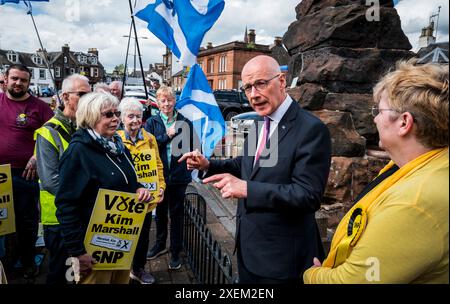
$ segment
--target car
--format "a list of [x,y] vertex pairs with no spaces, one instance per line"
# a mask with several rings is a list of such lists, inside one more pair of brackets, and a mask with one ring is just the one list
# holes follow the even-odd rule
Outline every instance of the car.
[[230,120],[230,126],[234,133],[242,133],[246,135],[250,132],[249,131],[254,124],[259,121],[264,121],[264,120],[263,116],[258,115],[255,111],[250,111],[252,112],[247,112],[243,113],[233,116]]
[[213,92],[217,103],[225,120],[228,121],[234,116],[238,114],[253,111],[252,107],[251,107],[247,98],[244,93],[244,92],[236,90],[214,90]]
[[[145,91],[141,91],[139,90],[137,91],[127,90],[124,95],[124,98],[129,97],[135,98],[141,102],[144,106],[144,113],[143,122],[145,122],[148,118],[148,117],[156,115],[159,113],[159,109],[156,102],[156,97],[152,96],[151,92],[148,94],[148,98],[150,101],[150,105],[148,102],[146,98]],[[149,105],[150,107],[150,113],[149,110]]]
[[50,88],[49,88],[45,87],[47,88],[42,88],[41,92],[41,96],[46,97],[52,97],[54,95],[54,91]]

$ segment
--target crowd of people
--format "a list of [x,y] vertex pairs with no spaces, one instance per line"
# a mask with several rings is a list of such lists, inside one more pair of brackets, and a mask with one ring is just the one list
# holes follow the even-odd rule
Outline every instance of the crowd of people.
[[[237,256],[239,284],[401,283],[449,283],[448,208],[449,80],[448,67],[432,64],[419,65],[414,60],[398,62],[395,70],[384,75],[374,88],[374,105],[371,110],[379,135],[379,144],[392,159],[357,197],[352,207],[338,225],[328,254],[324,251],[315,217],[326,189],[332,154],[332,143],[329,130],[322,121],[304,109],[286,93],[286,76],[271,56],[257,56],[247,62],[242,71],[242,88],[255,111],[264,118],[264,123],[256,124],[255,138],[247,137],[242,155],[228,160],[207,159],[197,148],[199,140],[190,121],[176,110],[176,98],[171,87],[161,86],[155,95],[160,112],[143,122],[143,105],[134,98],[122,98],[121,83],[97,84],[92,91],[88,79],[80,75],[72,75],[63,80],[61,105],[53,111],[43,102],[27,93],[31,73],[22,65],[12,65],[2,79],[5,93],[0,93],[0,131],[4,139],[0,147],[0,164],[10,164],[13,178],[14,207],[16,215],[16,233],[0,237],[0,257],[6,264],[6,277],[17,259],[23,264],[23,277],[32,278],[38,273],[33,258],[38,222],[43,223],[45,243],[50,255],[47,284],[66,284],[67,258],[77,258],[82,283],[128,283],[130,278],[143,284],[155,284],[155,278],[144,269],[146,262],[167,253],[168,226],[170,217],[170,270],[181,268],[184,194],[194,168],[203,183],[211,183],[226,198],[237,198],[235,250]],[[131,267],[126,270],[92,270],[96,260],[86,249],[84,239],[100,188],[136,194],[137,201],[145,203],[155,200],[156,243],[149,247],[149,236],[152,219],[151,203],[146,211]],[[148,169],[158,172],[157,197],[153,197],[151,185],[138,176],[133,155],[142,155],[155,151],[155,167]],[[16,252],[5,252],[4,241],[17,243]]]

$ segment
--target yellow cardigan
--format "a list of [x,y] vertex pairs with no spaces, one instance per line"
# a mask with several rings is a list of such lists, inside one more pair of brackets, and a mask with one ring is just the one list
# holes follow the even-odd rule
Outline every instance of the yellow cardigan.
[[118,133],[122,139],[123,143],[132,154],[137,153],[148,147],[155,150],[156,155],[157,169],[158,173],[159,185],[160,189],[165,190],[166,184],[164,179],[163,164],[160,158],[156,138],[151,134],[146,131],[142,128],[141,130],[144,140],[138,141],[135,146],[131,141],[126,139],[125,132],[122,130],[118,131]]
[[368,213],[367,226],[345,262],[335,268],[321,267],[314,267],[307,270],[304,274],[304,282],[308,284],[371,283],[449,283],[449,155],[447,149],[424,167],[414,172],[403,180],[394,185],[380,196],[377,203]]

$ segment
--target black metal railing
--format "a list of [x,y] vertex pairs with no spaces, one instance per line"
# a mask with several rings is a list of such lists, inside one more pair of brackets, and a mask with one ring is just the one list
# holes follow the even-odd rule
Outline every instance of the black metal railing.
[[186,192],[185,197],[185,203],[186,201],[195,208],[197,213],[200,215],[203,220],[204,225],[205,224],[207,223],[206,212],[206,202],[202,196],[195,192]]
[[[205,225],[206,213],[206,202],[199,194],[189,193],[185,197],[183,240],[184,250],[186,255],[187,261],[191,268],[198,283],[203,284],[222,284],[233,283],[232,263],[229,255],[223,252],[218,242],[214,240],[210,231]],[[204,215],[198,210],[205,210]]]

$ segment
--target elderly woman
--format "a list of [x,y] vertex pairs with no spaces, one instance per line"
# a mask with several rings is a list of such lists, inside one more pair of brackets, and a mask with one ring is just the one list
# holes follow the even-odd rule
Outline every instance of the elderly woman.
[[147,202],[151,199],[151,193],[138,182],[129,151],[125,149],[122,141],[116,130],[120,121],[120,113],[117,109],[120,101],[109,93],[91,93],[82,97],[79,102],[76,117],[78,129],[73,136],[69,146],[60,161],[60,185],[56,195],[55,203],[57,207],[56,213],[62,233],[63,241],[69,255],[78,258],[83,283],[121,283],[125,284],[129,282],[129,270],[106,270],[92,271],[93,258],[87,254],[84,244],[85,233],[89,223],[98,192],[100,188],[124,192],[138,193],[138,201]]
[[[144,107],[136,98],[124,98],[121,102],[119,108],[122,120],[124,126],[124,130],[118,131],[125,145],[128,149],[133,157],[136,155],[147,154],[150,150],[154,150],[156,160],[157,168],[151,168],[146,169],[143,173],[150,173],[156,169],[158,173],[158,180],[159,196],[156,201],[159,203],[163,200],[165,185],[163,170],[163,165],[160,158],[157,143],[155,137],[142,128]],[[146,256],[149,243],[149,237],[152,215],[151,210],[149,210],[146,215],[134,257],[132,271],[129,273],[131,278],[143,284],[152,284],[156,281],[153,276],[145,271],[144,267],[146,263]],[[143,179],[138,180],[149,189],[151,184],[146,183]],[[135,166],[140,164],[136,160]],[[141,165],[140,168],[145,167]]]
[[392,160],[364,190],[359,196],[355,205],[342,220],[337,229],[332,242],[330,252],[323,265],[315,258],[315,266],[304,273],[304,283],[449,283],[449,222],[448,218],[449,206],[449,156],[448,152],[449,136],[449,82],[448,67],[430,64],[424,65],[415,65],[413,61],[399,63],[396,71],[387,74],[374,88],[374,98],[377,105],[371,109],[380,137],[380,147],[384,148]]
[[159,151],[164,167],[164,177],[167,185],[164,200],[156,207],[156,222],[157,238],[156,243],[148,253],[147,258],[151,260],[167,252],[166,246],[166,242],[168,234],[168,211],[170,214],[170,244],[171,258],[169,264],[169,269],[179,269],[182,263],[180,256],[182,245],[184,198],[187,186],[191,180],[191,175],[187,168],[186,161],[179,163],[178,161],[184,153],[192,151],[193,147],[194,134],[194,130],[191,122],[180,113],[175,110],[176,99],[172,88],[163,85],[156,93],[157,103],[160,110],[159,115],[152,116],[145,124],[145,129],[156,137],[158,143]]

